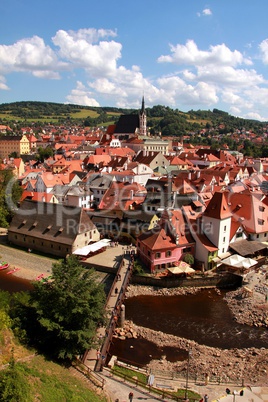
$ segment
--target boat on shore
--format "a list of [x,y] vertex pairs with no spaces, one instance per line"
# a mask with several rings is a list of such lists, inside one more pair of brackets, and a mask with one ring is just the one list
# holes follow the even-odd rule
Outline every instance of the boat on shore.
[[6,262],[0,262],[0,271],[3,270],[7,269],[9,266],[10,265]]
[[6,273],[8,274],[12,274],[18,271],[19,269],[20,268],[16,267],[15,268],[8,272]]
[[35,280],[38,281],[39,281],[44,278],[44,274],[43,273],[41,274],[38,276],[37,276]]

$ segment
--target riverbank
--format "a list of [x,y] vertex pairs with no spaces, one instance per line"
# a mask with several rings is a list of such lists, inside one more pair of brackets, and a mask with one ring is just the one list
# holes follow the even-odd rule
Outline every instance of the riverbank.
[[[179,348],[187,351],[191,350],[189,365],[189,375],[192,379],[196,377],[205,379],[205,375],[208,374],[210,378],[216,377],[224,383],[228,383],[233,382],[253,386],[268,386],[267,366],[268,362],[268,349],[262,349],[251,348],[243,349],[222,349],[210,347],[182,338],[159,331],[155,331],[147,328],[138,326],[129,321],[126,321],[123,330],[117,329],[117,335],[123,340],[125,336],[130,337],[144,338],[162,347],[166,346]],[[154,371],[176,372],[181,375],[185,375],[187,368],[187,360],[174,362],[168,362],[164,355],[161,360],[153,360],[148,364],[148,368]]]
[[[263,348],[230,349],[226,350],[201,345],[196,342],[136,325],[131,322],[126,322],[123,331],[118,328],[117,335],[122,339],[125,337],[141,337],[155,343],[161,347],[170,346],[183,349],[187,351],[191,349],[191,355],[189,369],[189,374],[193,376],[204,377],[206,373],[211,377],[219,377],[224,381],[228,382],[230,379],[242,381],[246,384],[262,386],[268,386],[268,376],[267,372],[268,362],[268,350]],[[267,313],[268,305],[265,301],[264,291],[266,288],[266,280],[265,275],[260,272],[254,274],[248,278],[247,288],[254,291],[249,296],[244,295],[243,288],[228,292],[225,298],[231,310],[235,320],[243,324],[260,326],[267,328]],[[201,290],[193,288],[160,289],[156,290],[150,287],[136,286],[130,286],[127,293],[127,298],[143,295],[160,295],[165,296],[193,294]],[[160,360],[152,360],[147,366],[153,370],[171,371],[180,372],[185,374],[187,369],[187,361],[172,363],[168,361],[164,358]]]
[[0,244],[0,260],[9,262],[9,269],[2,272],[3,274],[7,272],[11,271],[16,268],[16,272],[12,273],[12,275],[17,277],[31,281],[35,279],[40,275],[46,277],[52,274],[52,265],[58,260],[49,257],[41,256],[22,250],[10,247],[4,244]]

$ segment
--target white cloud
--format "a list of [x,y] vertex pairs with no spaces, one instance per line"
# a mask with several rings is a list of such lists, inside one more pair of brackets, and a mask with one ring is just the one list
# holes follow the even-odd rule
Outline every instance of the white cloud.
[[179,77],[174,76],[172,77],[165,77],[158,79],[158,83],[162,90],[166,92],[166,94],[172,98],[174,104],[176,104],[178,101],[185,104],[197,104],[210,105],[214,103],[217,103],[218,99],[215,86],[202,82],[198,83],[195,85],[189,85]]
[[[145,77],[140,66],[136,64],[129,68],[119,64],[122,54],[122,44],[116,41],[117,34],[115,30],[95,29],[91,28],[74,31],[58,30],[52,39],[52,47],[45,43],[43,39],[37,36],[22,39],[11,45],[0,45],[0,90],[10,90],[4,77],[12,72],[31,73],[35,78],[50,79],[59,79],[62,72],[67,71],[71,72],[68,79],[76,78],[76,83],[66,98],[67,102],[90,106],[98,106],[102,103],[123,107],[140,108],[140,100],[144,93],[147,105],[163,104],[173,107],[198,108],[219,107],[224,106],[224,110],[229,110],[242,117],[249,113],[261,116],[262,110],[266,110],[268,94],[267,82],[262,75],[252,68],[252,60],[246,57],[239,50],[232,50],[224,44],[212,45],[205,50],[200,50],[194,40],[189,40],[184,44],[170,45],[170,53],[160,56],[157,61],[165,68],[165,63],[176,66],[179,71],[174,71],[166,76],[165,71],[158,77]],[[260,43],[259,48],[263,63],[268,64],[268,38]],[[203,9],[203,15],[211,15],[211,9]]]
[[259,46],[261,53],[262,60],[264,64],[268,64],[268,39],[266,39],[262,41]]
[[212,15],[212,11],[208,8],[205,8],[202,12],[203,15],[205,16]]
[[99,107],[100,105],[95,99],[90,97],[92,94],[88,91],[84,85],[84,84],[79,81],[78,80],[76,88],[71,91],[71,92],[66,98],[69,103],[87,106],[90,106]]
[[73,68],[83,68],[96,77],[105,75],[107,76],[115,74],[117,66],[117,60],[121,58],[121,52],[122,46],[120,43],[113,41],[101,41],[96,44],[93,43],[101,37],[108,36],[115,36],[114,31],[94,30],[87,29],[77,31],[79,32],[59,30],[52,39],[54,44],[59,47],[59,54],[62,58],[71,63]]
[[197,73],[194,79],[201,80],[207,82],[212,82],[216,84],[238,87],[247,87],[264,83],[265,81],[261,75],[257,74],[255,70],[236,69],[230,66],[199,66],[197,69]]
[[59,62],[56,54],[49,46],[45,45],[44,40],[36,35],[31,38],[23,39],[11,45],[0,45],[0,70],[2,73],[19,72],[29,72],[40,76],[44,75],[50,78],[58,78],[58,74],[55,70],[66,67],[65,63]]
[[235,106],[231,106],[229,110],[230,113],[235,116],[239,116],[241,112],[240,108],[239,108]]
[[199,50],[196,44],[193,40],[188,40],[185,45],[178,44],[174,46],[175,45],[170,45],[171,55],[163,55],[158,58],[158,62],[161,63],[165,62],[170,63],[181,65],[192,65],[196,66],[211,65],[222,65],[235,66],[242,63],[247,64],[252,64],[251,60],[243,57],[242,53],[236,50],[232,51],[224,44],[214,46],[210,46],[208,51]]
[[0,90],[9,90],[9,88],[6,84],[6,82],[5,77],[1,76],[0,77]]
[[203,12],[197,12],[197,16],[199,17],[204,16],[208,16],[212,15],[212,11],[208,8],[206,8],[201,11]]

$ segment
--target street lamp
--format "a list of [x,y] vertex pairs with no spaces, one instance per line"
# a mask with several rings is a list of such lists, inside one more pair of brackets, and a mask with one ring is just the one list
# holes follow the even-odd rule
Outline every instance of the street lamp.
[[188,398],[188,388],[189,372],[189,366],[191,351],[189,347],[188,352],[187,366],[186,377],[186,383],[185,396],[185,400],[189,399]]

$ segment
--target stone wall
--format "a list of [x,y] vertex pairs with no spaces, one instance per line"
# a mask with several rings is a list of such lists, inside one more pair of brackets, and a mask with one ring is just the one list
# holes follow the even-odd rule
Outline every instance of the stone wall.
[[143,276],[132,276],[131,283],[136,284],[147,286],[163,287],[167,288],[178,287],[207,287],[230,288],[237,287],[242,285],[242,277],[228,272],[212,275],[211,276],[207,275],[191,277],[181,278],[167,278],[167,277],[159,279],[159,278]]

